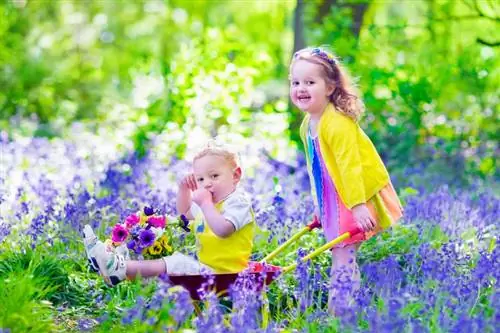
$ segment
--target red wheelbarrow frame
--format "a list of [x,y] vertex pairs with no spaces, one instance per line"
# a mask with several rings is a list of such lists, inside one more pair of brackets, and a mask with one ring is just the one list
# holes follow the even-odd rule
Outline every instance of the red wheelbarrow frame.
[[[170,275],[169,280],[175,285],[182,286],[188,290],[193,301],[200,301],[200,291],[215,291],[218,296],[222,296],[228,293],[231,287],[236,283],[237,287],[238,278],[241,278],[242,283],[248,283],[252,284],[255,291],[261,291],[265,285],[268,285],[280,276],[296,268],[297,262],[285,267],[281,267],[267,264],[267,262],[306,233],[314,229],[322,227],[316,217],[312,222],[301,230],[259,262],[250,262],[247,269],[239,273],[217,274],[205,276],[206,275]],[[301,258],[301,262],[305,262],[330,249],[337,244],[363,231],[359,227],[355,227],[331,241],[325,244],[305,257]]]

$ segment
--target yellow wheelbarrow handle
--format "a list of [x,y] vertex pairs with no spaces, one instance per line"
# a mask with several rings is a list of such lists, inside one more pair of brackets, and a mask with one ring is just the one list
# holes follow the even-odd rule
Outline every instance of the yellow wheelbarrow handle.
[[[345,240],[350,238],[355,235],[363,231],[357,226],[355,227],[329,242],[325,244],[311,253],[301,259],[301,262],[305,262],[317,256],[327,250],[332,248],[332,247]],[[295,263],[290,265],[283,268],[281,273],[286,273],[296,268],[298,263]]]
[[313,221],[305,227],[300,231],[292,236],[289,240],[284,243],[277,248],[259,262],[263,263],[267,262],[273,258],[291,244],[293,243],[303,235],[308,232],[316,228],[320,228],[322,226],[321,225],[317,217],[318,216],[314,216]]

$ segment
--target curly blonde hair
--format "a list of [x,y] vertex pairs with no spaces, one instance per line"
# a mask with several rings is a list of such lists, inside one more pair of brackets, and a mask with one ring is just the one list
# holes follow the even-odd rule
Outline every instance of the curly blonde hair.
[[217,156],[222,158],[233,168],[239,167],[239,160],[238,155],[229,145],[219,142],[216,140],[209,140],[205,146],[199,151],[194,155],[193,162],[202,157],[207,156]]
[[354,84],[352,79],[345,68],[340,63],[338,57],[324,47],[307,47],[296,52],[294,55],[290,65],[290,73],[296,61],[300,60],[304,60],[317,65],[321,66],[324,78],[327,83],[334,85],[334,90],[330,97],[330,101],[338,111],[351,118],[357,122],[365,109],[364,103],[359,97],[359,92]]

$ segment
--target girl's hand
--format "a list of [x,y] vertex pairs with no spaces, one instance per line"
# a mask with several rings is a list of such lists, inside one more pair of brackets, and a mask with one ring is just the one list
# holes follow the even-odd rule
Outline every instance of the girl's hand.
[[371,231],[375,229],[376,224],[375,220],[371,216],[366,204],[360,204],[352,208],[352,211],[355,222],[361,227],[364,232]]
[[207,190],[204,188],[200,188],[196,190],[195,190],[192,195],[192,199],[197,205],[201,207],[203,205],[209,203],[213,203],[213,200],[212,193]]
[[193,191],[197,190],[197,184],[195,179],[194,174],[190,174],[183,178],[179,184],[179,188],[182,189],[187,189]]

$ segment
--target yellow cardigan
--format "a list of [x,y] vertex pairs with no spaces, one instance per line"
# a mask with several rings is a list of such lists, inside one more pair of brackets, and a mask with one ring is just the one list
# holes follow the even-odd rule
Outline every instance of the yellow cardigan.
[[[317,130],[321,153],[329,174],[333,181],[343,203],[350,209],[358,204],[365,203],[390,182],[389,175],[372,142],[356,122],[350,118],[337,111],[332,104],[328,104],[320,119]],[[307,168],[312,187],[313,198],[317,204],[314,181],[309,153],[313,147],[308,147],[307,135],[309,127],[310,114],[306,114],[300,128],[300,135],[306,151]]]

